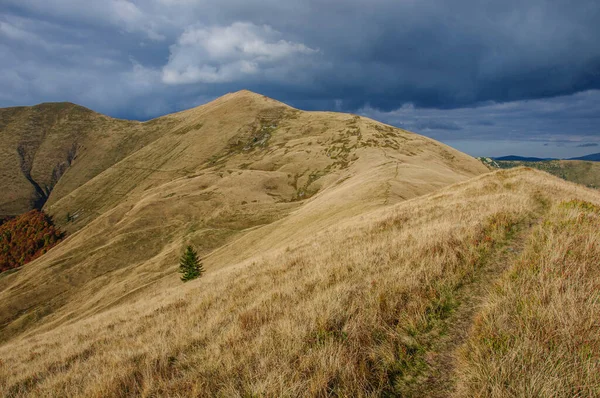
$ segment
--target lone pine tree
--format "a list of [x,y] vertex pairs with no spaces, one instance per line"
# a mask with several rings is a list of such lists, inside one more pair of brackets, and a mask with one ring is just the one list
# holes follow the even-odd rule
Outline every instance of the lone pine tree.
[[188,245],[180,259],[180,266],[179,271],[181,274],[181,280],[185,282],[200,277],[204,271],[203,267],[198,257],[196,251],[192,247]]

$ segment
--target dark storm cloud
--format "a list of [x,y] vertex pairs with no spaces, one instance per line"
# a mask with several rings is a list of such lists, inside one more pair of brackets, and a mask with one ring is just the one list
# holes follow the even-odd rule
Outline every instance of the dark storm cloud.
[[[495,103],[476,106],[452,109],[419,108],[411,105],[406,105],[392,111],[387,112],[368,107],[362,108],[359,113],[370,117],[442,140],[468,139],[530,141],[560,143],[569,143],[573,146],[600,143],[600,90],[591,90],[575,94],[545,99],[515,101],[504,103]],[[438,126],[434,130],[429,126]]]
[[429,130],[455,131],[458,131],[464,129],[459,125],[453,121],[433,120],[417,120],[415,123],[415,128],[420,131]]
[[496,123],[494,121],[490,120],[475,120],[470,123],[470,124],[474,126],[494,126]]
[[[495,1],[459,0],[450,2],[439,0],[337,0],[329,1],[223,0],[216,2],[201,0],[108,0],[100,2],[77,0],[4,0],[0,17],[0,107],[54,100],[69,100],[115,116],[146,118],[197,105],[230,91],[246,87],[305,109],[331,109],[349,111],[368,109],[390,118],[409,103],[413,110],[441,109],[450,113],[439,120],[397,121],[438,133],[494,135],[490,132],[523,128],[519,134],[527,136],[552,135],[545,127],[525,123],[539,117],[556,120],[558,125],[574,121],[583,125],[598,121],[597,104],[582,105],[577,94],[600,88],[600,6],[596,0],[579,0],[576,5],[566,0]],[[516,108],[509,113],[516,121],[500,120],[498,114],[488,115],[481,110],[499,103],[522,104],[524,100],[550,98],[562,96],[560,105],[579,113],[571,116],[565,111],[543,111],[547,104],[543,101],[521,112]],[[581,134],[574,125],[561,134]],[[474,110],[475,118],[461,112]]]

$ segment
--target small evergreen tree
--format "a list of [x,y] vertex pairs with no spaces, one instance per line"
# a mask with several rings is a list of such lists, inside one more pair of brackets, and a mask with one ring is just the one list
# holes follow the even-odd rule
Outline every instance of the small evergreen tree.
[[203,267],[198,257],[196,251],[192,247],[188,245],[180,259],[180,266],[179,271],[181,274],[181,280],[185,282],[200,277],[204,271]]

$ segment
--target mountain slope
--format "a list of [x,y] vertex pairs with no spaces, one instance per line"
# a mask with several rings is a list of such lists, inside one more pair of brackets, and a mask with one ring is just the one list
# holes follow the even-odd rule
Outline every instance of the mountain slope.
[[592,154],[574,158],[569,159],[572,160],[577,160],[592,161],[596,161],[596,162],[600,161],[600,153],[595,153],[597,154]]
[[[490,173],[481,162],[435,141],[358,116],[324,112],[303,112],[257,94],[245,91],[226,95],[206,105],[151,121],[157,131],[95,174],[76,179],[79,156],[55,186],[56,193],[65,176],[81,181],[46,203],[45,209],[72,234],[41,257],[10,274],[0,274],[0,391],[7,396],[450,396],[508,396],[515,395],[594,396],[599,394],[600,339],[594,328],[600,312],[596,302],[598,275],[594,267],[600,254],[600,236],[597,232],[600,193],[532,169],[518,168]],[[202,256],[206,275],[183,285],[177,273],[177,258],[186,244],[192,244]]]
[[497,166],[501,168],[508,168],[526,166],[542,170],[569,181],[575,182],[593,188],[600,188],[600,163],[588,161],[572,160],[554,160],[552,161],[528,162],[514,161],[496,161]]
[[[475,159],[430,139],[358,116],[325,112],[303,112],[257,94],[243,91],[229,94],[203,106],[161,118],[147,124],[165,127],[154,139],[63,196],[46,204],[45,209],[72,235],[41,258],[22,268],[19,272],[0,278],[0,327],[3,341],[23,333],[35,333],[80,319],[181,283],[176,273],[178,256],[183,244],[193,244],[205,259],[205,266],[209,273],[278,246],[294,243],[348,217],[419,196],[486,172],[486,168]],[[77,218],[67,223],[67,214]]]
[[112,119],[72,103],[47,103],[31,107],[20,107],[0,109],[0,138],[3,144],[0,148],[0,184],[5,188],[0,193],[0,216],[21,214],[34,208],[40,208],[55,202],[125,157],[154,139],[166,127],[163,121],[143,123]]
[[491,158],[494,160],[499,161],[511,161],[530,162],[538,162],[543,161],[556,160],[557,159],[549,158],[525,157],[512,155],[511,155],[508,156],[496,157]]
[[[600,339],[594,329],[600,310],[596,299],[599,274],[594,270],[600,251],[599,219],[600,193],[533,170],[520,168],[483,175],[430,194],[378,208],[371,206],[316,230],[300,224],[305,233],[291,241],[273,239],[274,233],[247,242],[250,233],[231,244],[244,260],[237,262],[235,253],[207,256],[208,272],[204,278],[185,284],[167,283],[136,298],[80,320],[55,322],[52,328],[38,327],[37,332],[15,338],[0,347],[0,384],[9,396],[124,396],[129,395],[162,396],[313,396],[317,395],[364,396],[447,396],[456,391],[460,396],[509,396],[513,395],[594,396],[599,394]],[[480,292],[479,304],[467,311],[469,293]],[[322,191],[305,204],[316,206]],[[42,258],[30,266],[43,267]],[[259,242],[261,250],[246,246]],[[458,341],[454,348],[446,339]],[[461,329],[452,325],[461,319]]]

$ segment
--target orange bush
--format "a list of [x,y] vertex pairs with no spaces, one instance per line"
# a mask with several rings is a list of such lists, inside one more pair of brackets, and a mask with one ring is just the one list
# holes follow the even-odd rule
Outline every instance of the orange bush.
[[38,210],[33,210],[20,216],[7,220],[0,225],[0,272],[21,266],[45,253],[62,239],[64,235],[59,229],[54,226],[50,217],[43,212]]

